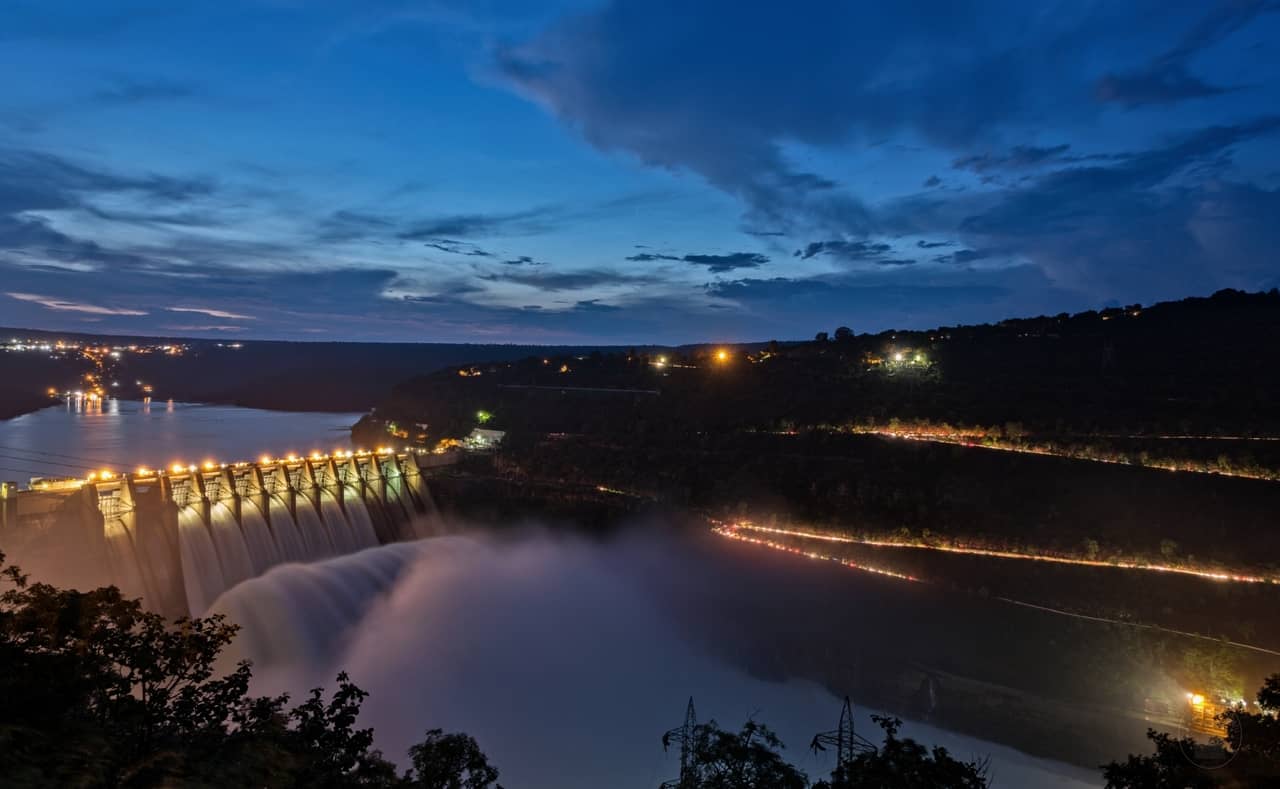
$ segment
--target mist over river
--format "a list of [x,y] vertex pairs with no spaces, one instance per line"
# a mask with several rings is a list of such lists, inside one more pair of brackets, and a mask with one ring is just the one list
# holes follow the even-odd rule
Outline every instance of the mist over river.
[[[608,541],[588,541],[533,527],[495,537],[469,533],[381,547],[314,565],[279,567],[226,593],[213,607],[245,626],[232,655],[255,660],[258,691],[302,693],[318,685],[330,686],[341,669],[370,694],[362,722],[374,727],[380,748],[396,759],[430,727],[473,734],[501,770],[504,786],[542,789],[603,786],[650,789],[679,771],[675,754],[663,754],[659,736],[681,721],[688,697],[694,696],[699,716],[735,728],[752,716],[779,731],[790,759],[815,778],[831,769],[830,757],[805,750],[814,733],[835,726],[840,699],[812,682],[758,678],[709,650],[701,637],[713,637],[725,622],[704,619],[705,610],[671,610],[677,599],[716,579],[682,537],[656,523],[647,523]],[[991,755],[995,786],[1086,786],[1099,784],[1097,773],[1029,757],[1011,749],[910,722],[904,733],[964,757]],[[876,739],[868,708],[858,705],[857,731]],[[706,588],[711,600],[727,590]]]

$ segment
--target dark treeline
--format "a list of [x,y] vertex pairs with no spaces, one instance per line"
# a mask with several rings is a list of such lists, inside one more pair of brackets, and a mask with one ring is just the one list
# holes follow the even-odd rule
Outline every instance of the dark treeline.
[[[889,332],[799,343],[771,344],[762,350],[733,349],[730,359],[719,363],[710,348],[669,354],[661,367],[655,353],[560,355],[552,353],[510,364],[473,364],[475,375],[457,375],[457,370],[408,380],[379,406],[379,417],[427,423],[436,436],[456,434],[479,407],[496,413],[495,427],[511,430],[611,433],[621,438],[659,440],[702,431],[741,429],[784,429],[855,422],[922,419],[959,424],[1003,425],[1013,421],[1039,433],[1143,433],[1276,434],[1280,427],[1280,405],[1271,395],[1280,383],[1280,348],[1264,340],[1280,332],[1280,293],[1247,294],[1225,290],[1209,298],[974,326],[942,327],[926,332]],[[510,386],[658,389],[660,396],[594,395],[551,397],[543,390],[515,389]]]
[[[542,352],[544,348],[528,345],[243,341],[111,336],[0,328],[0,336],[110,346],[182,344],[184,353],[126,353],[110,361],[104,385],[108,395],[135,398],[142,396],[134,382],[146,381],[154,398],[298,411],[358,411],[368,409],[388,394],[391,383],[414,373],[426,373],[453,365],[515,359]],[[64,391],[83,388],[83,374],[97,371],[91,362],[73,350],[49,354],[31,350],[20,352],[0,351],[0,419],[49,405],[48,387]],[[579,353],[582,348],[563,346],[545,349],[560,354]],[[121,387],[111,388],[110,380],[119,380]]]
[[74,387],[81,372],[78,366],[40,354],[0,351],[0,419],[6,419],[57,402],[47,393],[50,387],[64,390]]

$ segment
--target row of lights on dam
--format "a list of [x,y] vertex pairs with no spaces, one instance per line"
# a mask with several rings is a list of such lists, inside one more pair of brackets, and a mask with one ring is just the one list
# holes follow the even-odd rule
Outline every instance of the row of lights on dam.
[[[332,459],[341,460],[367,456],[395,454],[397,450],[390,447],[380,447],[374,450],[336,450],[331,454],[315,452],[305,457],[292,453],[278,459],[264,454],[257,461],[258,465],[266,465],[301,462],[307,460],[314,462]],[[167,469],[151,469],[147,467],[138,467],[131,476],[139,478],[158,476],[167,473],[175,474],[194,473],[201,470],[210,471],[226,468],[242,468],[251,464],[246,460],[232,463],[223,463],[206,460],[200,465],[185,465],[181,463],[174,463]],[[88,474],[87,481],[107,481],[127,475],[105,469]],[[400,451],[414,453],[422,453],[426,450],[416,447],[407,447]]]

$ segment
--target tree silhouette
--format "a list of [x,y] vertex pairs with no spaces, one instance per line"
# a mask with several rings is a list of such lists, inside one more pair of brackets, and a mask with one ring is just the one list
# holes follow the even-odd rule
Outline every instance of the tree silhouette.
[[485,789],[498,777],[470,738],[433,731],[411,751],[415,770],[403,775],[373,747],[373,730],[355,728],[365,694],[340,673],[337,689],[327,702],[318,688],[301,704],[289,710],[287,696],[250,697],[251,666],[243,661],[223,675],[215,669],[219,654],[232,640],[238,628],[218,616],[168,621],[110,587],[84,592],[31,582],[0,556],[0,697],[0,774],[6,787],[47,786],[136,787],[164,786],[351,787],[428,787],[444,789]]
[[877,748],[856,753],[846,768],[833,775],[831,781],[820,781],[814,784],[814,789],[984,789],[988,786],[986,761],[963,762],[952,757],[944,747],[930,749],[912,739],[897,737],[902,720],[888,716],[873,715],[872,719],[881,727],[885,735],[883,743]]
[[424,741],[411,747],[409,753],[416,772],[416,785],[428,789],[486,789],[497,781],[499,771],[488,764],[487,758],[472,737],[461,733],[447,734],[438,728],[427,731]]
[[721,730],[714,720],[696,727],[691,755],[694,784],[697,789],[804,789],[808,782],[803,773],[785,761],[779,752],[785,747],[778,737],[765,725],[752,721],[747,721],[737,733]]

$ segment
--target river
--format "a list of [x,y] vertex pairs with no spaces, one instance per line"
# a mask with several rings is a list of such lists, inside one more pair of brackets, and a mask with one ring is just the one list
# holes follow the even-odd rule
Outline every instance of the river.
[[[255,692],[289,691],[297,697],[345,670],[370,693],[361,723],[375,727],[379,748],[403,763],[406,749],[432,727],[473,733],[512,787],[649,789],[677,773],[676,757],[660,748],[660,734],[680,723],[690,695],[700,715],[733,729],[752,716],[779,731],[790,759],[816,779],[831,769],[830,758],[805,749],[814,733],[836,727],[840,701],[831,689],[832,664],[866,676],[852,682],[858,732],[874,740],[877,732],[857,692],[883,665],[881,650],[858,650],[857,644],[949,642],[959,648],[975,631],[940,629],[938,623],[968,616],[964,607],[901,590],[891,580],[860,578],[834,569],[815,572],[807,563],[647,521],[608,539],[588,539],[532,524],[492,532],[439,523],[441,537],[390,545],[309,565],[285,564],[230,589],[212,606],[245,626],[232,655],[256,662]],[[238,459],[346,446],[354,414],[281,413],[224,406],[109,401],[98,413],[57,406],[0,423],[0,465],[11,480],[37,475],[82,475],[91,469]],[[1099,772],[1027,755],[1003,745],[909,720],[902,733],[964,757],[989,756],[996,787],[1099,785]]]

